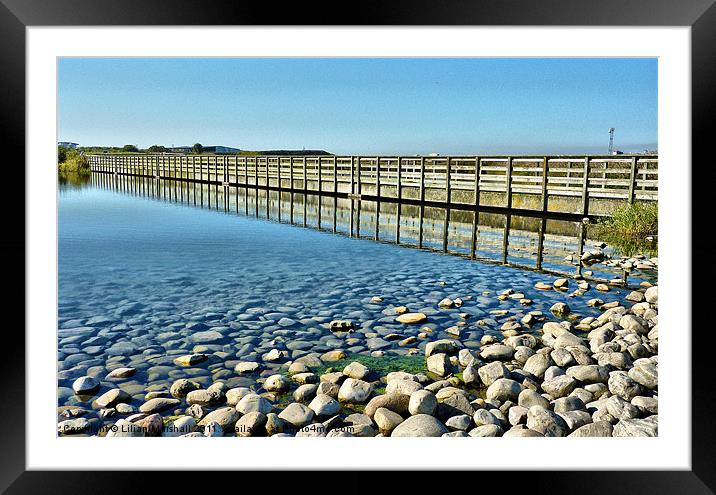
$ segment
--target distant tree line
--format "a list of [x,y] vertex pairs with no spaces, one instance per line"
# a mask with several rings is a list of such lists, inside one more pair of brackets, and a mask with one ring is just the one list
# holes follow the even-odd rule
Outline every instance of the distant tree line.
[[[99,154],[106,153],[110,154],[127,153],[167,153],[172,151],[171,149],[162,145],[152,145],[145,149],[142,149],[130,143],[120,147],[111,146],[107,147],[79,147],[79,151],[92,154]],[[333,154],[324,150],[264,150],[260,151],[242,150],[236,153],[222,153],[222,155],[244,155],[255,156],[276,155],[291,156],[289,155],[300,156],[331,155]],[[190,148],[190,152],[194,154],[200,154],[204,153],[204,146],[200,143],[196,143]]]

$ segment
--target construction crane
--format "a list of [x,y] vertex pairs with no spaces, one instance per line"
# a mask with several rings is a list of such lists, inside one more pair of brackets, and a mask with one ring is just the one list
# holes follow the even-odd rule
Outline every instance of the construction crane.
[[615,128],[611,127],[609,130],[610,137],[609,142],[608,154],[611,155],[613,154],[613,146],[614,134]]

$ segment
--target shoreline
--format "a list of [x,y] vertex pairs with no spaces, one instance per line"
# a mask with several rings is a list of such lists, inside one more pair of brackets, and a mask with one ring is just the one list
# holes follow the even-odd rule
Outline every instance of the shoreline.
[[[334,349],[290,359],[287,343],[279,335],[271,351],[234,364],[234,375],[254,379],[254,385],[230,387],[220,378],[210,383],[184,378],[175,379],[169,389],[147,387],[141,406],[132,406],[133,396],[122,390],[122,384],[137,372],[133,367],[107,363],[108,376],[83,376],[72,381],[75,395],[86,398],[81,404],[58,407],[58,433],[75,436],[96,433],[112,436],[563,436],[657,436],[658,432],[658,288],[645,286],[627,295],[623,304],[616,300],[604,305],[600,315],[577,319],[566,303],[552,304],[550,314],[529,310],[521,320],[498,308],[481,319],[466,311],[474,298],[488,297],[529,307],[532,302],[516,287],[487,295],[469,294],[439,301],[433,314],[448,311],[458,315],[454,325],[442,329],[425,326],[434,316],[387,303],[381,296],[370,297],[370,305],[387,308],[382,313],[418,335],[366,333],[371,359]],[[193,366],[221,359],[209,344],[197,344],[189,354],[169,353],[175,367],[189,371]],[[582,292],[574,297],[590,298],[586,306],[599,306],[599,290],[580,279],[555,279],[541,294],[562,288]],[[348,318],[327,322],[332,334],[341,336],[348,347],[356,322]],[[484,321],[499,331],[462,342],[460,336]],[[386,355],[383,344],[399,339],[404,356]],[[100,382],[111,382],[115,387],[99,395]],[[442,330],[452,338],[429,339],[431,334]],[[196,327],[199,334],[213,331]]]

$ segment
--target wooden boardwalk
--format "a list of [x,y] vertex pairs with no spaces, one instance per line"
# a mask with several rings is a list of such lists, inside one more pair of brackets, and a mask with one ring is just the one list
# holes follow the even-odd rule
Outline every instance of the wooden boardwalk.
[[212,155],[109,154],[88,155],[90,166],[94,172],[216,184],[226,186],[251,187],[335,195],[377,201],[402,201],[438,204],[458,208],[468,206],[531,213],[563,213],[568,215],[586,217],[606,215],[617,205],[637,201],[656,201],[658,197],[658,157],[654,155],[576,156],[398,156],[270,156]]

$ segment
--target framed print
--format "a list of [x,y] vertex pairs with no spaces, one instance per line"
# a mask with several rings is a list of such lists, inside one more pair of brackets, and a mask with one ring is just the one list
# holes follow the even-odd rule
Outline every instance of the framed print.
[[467,5],[368,4],[347,21],[328,8],[317,25],[309,12],[213,2],[200,8],[189,2],[2,2],[4,119],[17,178],[25,184],[25,240],[7,244],[9,256],[25,248],[25,339],[12,338],[3,367],[8,448],[3,449],[2,487],[12,494],[38,490],[105,492],[134,489],[126,470],[183,488],[204,487],[196,472],[188,480],[177,475],[186,470],[335,470],[337,487],[369,470],[489,471],[489,485],[504,487],[502,479],[537,492],[713,493],[708,344],[691,307],[705,292],[692,290],[692,177],[705,144],[712,103],[715,9],[709,2],[570,3]]

